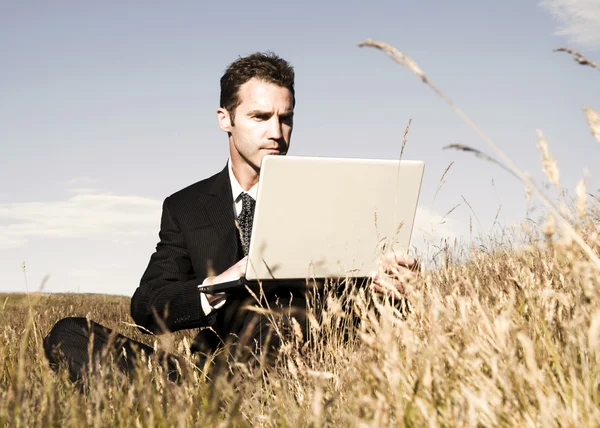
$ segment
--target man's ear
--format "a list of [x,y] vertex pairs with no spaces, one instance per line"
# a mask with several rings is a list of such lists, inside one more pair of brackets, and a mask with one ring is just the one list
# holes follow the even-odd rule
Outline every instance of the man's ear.
[[217,116],[220,128],[224,131],[229,133],[231,132],[232,124],[230,113],[224,108],[218,108],[217,111]]

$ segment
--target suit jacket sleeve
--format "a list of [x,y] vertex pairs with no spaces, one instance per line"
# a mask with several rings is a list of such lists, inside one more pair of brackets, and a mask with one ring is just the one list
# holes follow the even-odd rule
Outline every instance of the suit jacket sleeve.
[[165,328],[172,331],[206,325],[208,319],[202,311],[198,286],[204,280],[195,276],[182,232],[172,216],[169,207],[169,197],[164,201],[159,236],[160,240],[146,270],[141,279],[140,283],[131,300],[131,315],[137,325],[156,333],[164,332]]

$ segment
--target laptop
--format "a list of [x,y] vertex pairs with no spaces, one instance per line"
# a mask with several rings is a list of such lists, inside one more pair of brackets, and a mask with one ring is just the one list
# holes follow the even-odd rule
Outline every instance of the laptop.
[[262,161],[248,259],[245,276],[236,280],[198,287],[200,291],[208,293],[246,293],[250,290],[267,290],[275,287],[306,286],[309,281],[333,278],[348,278],[365,279],[375,270],[380,256],[392,250],[406,253],[409,247],[425,164],[421,161],[286,156],[268,155]]

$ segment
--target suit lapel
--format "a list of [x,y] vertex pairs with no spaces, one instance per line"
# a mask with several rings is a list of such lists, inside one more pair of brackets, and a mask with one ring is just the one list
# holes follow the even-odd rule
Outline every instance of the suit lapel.
[[227,165],[217,176],[209,192],[209,196],[205,206],[209,218],[222,241],[226,250],[232,261],[237,261],[238,247],[237,229],[235,226],[231,185]]

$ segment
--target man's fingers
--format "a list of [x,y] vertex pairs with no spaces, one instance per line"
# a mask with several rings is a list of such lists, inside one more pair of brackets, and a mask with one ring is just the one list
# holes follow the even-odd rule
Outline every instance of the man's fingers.
[[398,263],[399,264],[405,267],[411,267],[415,265],[416,263],[416,259],[413,257],[407,257],[409,258],[396,259]]
[[411,266],[402,264],[393,265],[387,264],[381,266],[381,270],[387,274],[392,274],[409,271],[409,270],[413,270]]
[[399,290],[393,287],[383,286],[376,284],[378,283],[373,283],[371,286],[374,291],[380,294],[386,295],[390,295],[396,297],[401,297],[401,294]]
[[394,256],[396,257],[391,257],[390,260],[395,260],[396,263],[400,265],[405,267],[409,267],[415,264],[417,260],[413,257],[406,257],[399,255]]
[[403,290],[408,281],[406,281],[401,278],[397,278],[386,276],[376,276],[373,280],[373,285],[387,289],[392,289]]
[[375,283],[387,280],[392,280],[402,283],[407,283],[415,279],[415,274],[413,271],[403,267],[399,268],[401,269],[396,268],[396,269],[391,268],[380,271],[372,271],[369,275],[370,279],[371,277]]
[[403,262],[399,262],[399,264],[406,268],[407,268],[412,271],[415,272],[421,271],[421,267],[420,263],[418,259],[414,257],[410,257]]
[[400,267],[408,269],[412,271],[420,271],[420,265],[418,261],[415,257],[410,257],[392,253],[388,253],[379,263],[379,268],[387,273],[392,273]]

